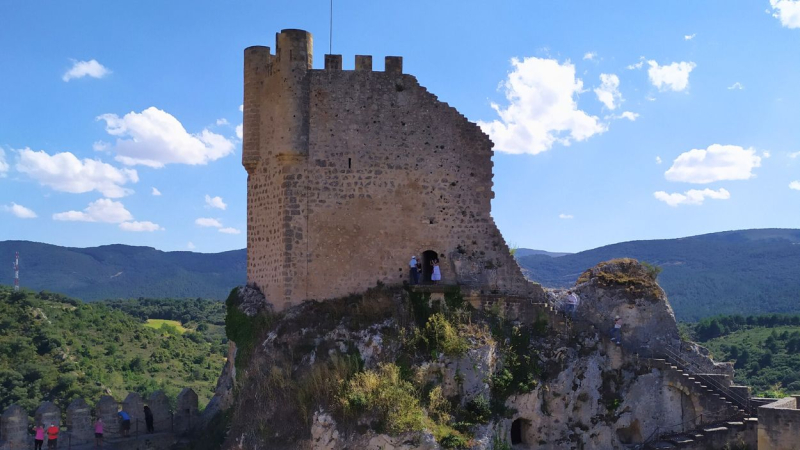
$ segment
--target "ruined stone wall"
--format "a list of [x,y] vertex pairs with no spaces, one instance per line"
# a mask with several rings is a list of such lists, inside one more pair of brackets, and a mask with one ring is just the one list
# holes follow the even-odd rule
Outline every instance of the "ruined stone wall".
[[[60,407],[52,402],[43,402],[34,413],[34,420],[29,424],[28,413],[17,405],[11,405],[0,416],[0,450],[11,450],[29,448],[33,447],[32,427],[40,423],[46,428],[52,423],[61,428],[58,439],[63,448],[94,443],[94,422],[99,417],[104,421],[104,441],[106,448],[133,448],[168,449],[174,444],[179,436],[194,427],[203,426],[198,413],[197,396],[191,388],[186,388],[176,398],[176,410],[171,413],[168,399],[162,391],[156,391],[145,401],[136,393],[130,393],[122,403],[118,402],[111,396],[103,396],[92,410],[82,398],[76,398],[68,406],[66,412],[66,423],[62,424],[62,416]],[[131,417],[130,437],[122,437],[117,414],[120,410],[126,411]],[[147,433],[143,409],[147,404],[153,413],[154,421],[154,434]]]
[[396,285],[408,279],[408,260],[428,250],[438,253],[443,283],[464,285],[477,291],[529,294],[542,292],[526,282],[490,215],[492,192],[492,143],[479,127],[422,87],[414,76],[402,74],[402,59],[387,56],[385,72],[373,71],[370,56],[356,56],[356,71],[343,71],[340,55],[326,55],[325,70],[311,70],[311,35],[298,29],[279,32],[275,57],[261,46],[245,51],[245,117],[243,163],[248,171],[248,281],[256,283],[279,310],[306,299],[329,299],[363,291],[379,282]]
[[758,450],[785,450],[796,449],[800,444],[800,395],[781,399],[771,404],[760,407],[758,411]]

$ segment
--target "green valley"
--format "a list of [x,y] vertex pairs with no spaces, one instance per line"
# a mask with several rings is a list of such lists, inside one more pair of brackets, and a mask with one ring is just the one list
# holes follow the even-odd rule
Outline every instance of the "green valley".
[[752,387],[755,395],[777,397],[792,394],[800,394],[800,315],[774,315],[756,316],[721,316],[705,319],[697,323],[686,325],[692,338],[708,348],[716,361],[732,361],[736,370],[735,374],[737,382]]
[[[56,293],[24,291],[15,294],[9,286],[0,286],[0,411],[15,403],[32,412],[41,401],[48,400],[64,405],[77,396],[93,404],[102,395],[109,394],[122,401],[130,390],[146,395],[161,388],[172,399],[183,387],[191,387],[199,396],[201,407],[210,399],[226,356],[227,342],[224,336],[224,306],[221,302],[197,299],[178,300],[152,299],[86,303]],[[147,323],[148,318],[162,321]]]

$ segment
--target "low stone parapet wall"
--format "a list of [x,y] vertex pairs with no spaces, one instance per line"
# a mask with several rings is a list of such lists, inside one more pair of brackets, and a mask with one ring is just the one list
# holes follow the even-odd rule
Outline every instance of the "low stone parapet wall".
[[783,398],[764,406],[759,407],[758,414],[758,450],[796,450],[800,445],[800,396]]

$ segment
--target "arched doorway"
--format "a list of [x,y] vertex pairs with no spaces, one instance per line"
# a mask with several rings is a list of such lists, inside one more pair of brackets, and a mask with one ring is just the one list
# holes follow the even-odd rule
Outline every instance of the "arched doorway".
[[438,260],[438,256],[437,252],[431,250],[427,250],[422,253],[422,274],[421,283],[430,283],[433,269],[432,262]]
[[518,418],[512,422],[510,431],[511,443],[513,445],[520,445],[518,444],[526,445],[530,444],[528,435],[530,432],[531,422],[523,418]]

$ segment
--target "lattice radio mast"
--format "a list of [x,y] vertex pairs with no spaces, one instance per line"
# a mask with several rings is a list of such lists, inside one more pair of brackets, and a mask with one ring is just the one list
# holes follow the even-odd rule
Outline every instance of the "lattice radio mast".
[[14,291],[17,292],[19,291],[19,252],[15,252],[14,269],[15,276],[14,280]]

